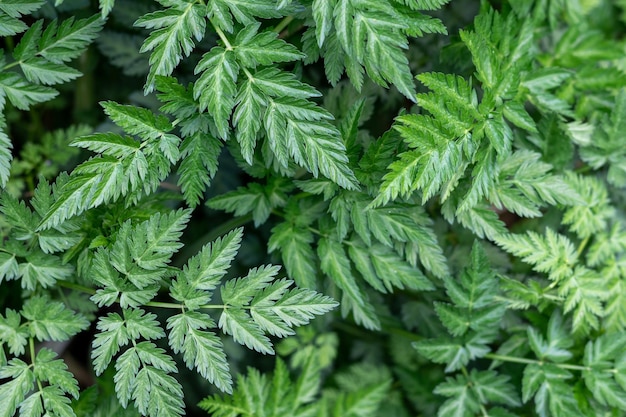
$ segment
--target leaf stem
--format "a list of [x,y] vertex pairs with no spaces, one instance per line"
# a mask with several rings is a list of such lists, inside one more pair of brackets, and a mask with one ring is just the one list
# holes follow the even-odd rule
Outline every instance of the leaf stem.
[[227,50],[232,50],[233,48],[231,44],[223,31],[216,25],[211,21],[211,23],[214,29],[218,35],[220,39],[224,44]]
[[585,237],[583,240],[580,244],[577,250],[577,255],[580,257],[585,248],[589,241],[590,240],[590,236]]
[[[31,337],[29,339],[29,351],[31,359],[31,364],[34,368],[35,366],[35,356],[36,358],[34,339],[35,338]],[[36,378],[37,385],[40,392],[43,391],[43,387],[41,382],[39,378]]]
[[[92,288],[86,286],[63,280],[58,280],[57,283],[60,287],[66,288],[78,291],[84,293],[93,295],[96,294],[96,290]],[[143,306],[152,307],[174,309],[182,309],[186,306],[183,304],[164,302],[150,301]],[[202,309],[225,309],[229,307],[223,304],[219,305],[215,305],[203,305],[199,307]],[[119,299],[115,302],[120,303]]]
[[22,62],[20,61],[15,61],[5,65],[2,69],[2,71],[4,71],[8,69],[12,68],[19,65]]
[[[547,363],[543,361],[525,358],[514,357],[506,355],[492,354],[486,354],[485,358],[507,362],[526,364],[535,364],[541,366],[545,365]],[[584,366],[569,364],[564,364],[554,363],[550,362],[550,364],[559,368],[564,369],[578,371],[587,371],[592,368]],[[605,371],[611,371],[610,369]]]
[[273,30],[274,32],[279,33],[284,29],[294,20],[294,16],[290,15],[291,16],[287,16],[281,20]]
[[56,282],[59,286],[70,289],[93,295],[96,294],[96,290],[92,288],[79,284],[71,282],[64,280],[57,280]]

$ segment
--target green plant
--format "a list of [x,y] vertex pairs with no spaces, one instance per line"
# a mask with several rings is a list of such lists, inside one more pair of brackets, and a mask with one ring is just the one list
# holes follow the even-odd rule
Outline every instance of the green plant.
[[626,172],[626,43],[626,3],[607,0],[457,0],[168,0],[88,1],[0,0],[0,179],[0,303],[0,416],[293,416],[626,416],[626,232],[624,228]]

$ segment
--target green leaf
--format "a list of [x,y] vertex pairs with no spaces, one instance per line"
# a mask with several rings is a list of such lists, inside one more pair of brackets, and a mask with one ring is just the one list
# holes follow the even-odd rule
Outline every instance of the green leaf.
[[227,139],[230,131],[229,120],[235,104],[235,97],[237,93],[236,85],[239,69],[234,52],[220,47],[215,47],[210,52],[206,53],[196,67],[195,74],[202,73],[194,86],[194,98],[200,102],[200,111],[208,110],[215,121],[219,138]]
[[101,11],[102,20],[103,19],[105,19],[109,14],[113,8],[115,3],[115,0],[99,0],[99,7]]
[[579,266],[574,270],[573,274],[565,279],[559,289],[559,295],[565,299],[564,306],[564,313],[572,312],[573,316],[573,327],[574,331],[588,331],[599,327],[599,319],[605,315],[603,303],[610,295],[608,290],[602,285],[604,281],[601,275],[584,267]]
[[203,330],[216,324],[208,315],[196,312],[188,312],[169,317],[167,321],[167,327],[170,331],[168,341],[175,353],[182,353],[185,363],[189,369],[197,369],[198,373],[215,385],[221,390],[228,393],[232,393],[232,379],[221,339],[212,332]]
[[[111,64],[121,69],[124,74],[130,76],[145,76],[149,71],[148,57],[139,53],[144,37],[140,35],[133,35],[126,33],[116,32],[107,30],[102,32],[96,41],[98,48],[103,55],[106,56]],[[103,1],[113,1],[111,0],[100,0]]]
[[[365,209],[355,206],[351,213],[355,228],[364,241],[368,241],[370,232],[382,244],[389,247],[397,246],[397,242],[405,243],[404,254],[411,264],[415,264],[418,258],[424,267],[438,277],[443,277],[449,273],[446,261],[436,235],[432,229],[432,221],[422,210],[408,205],[394,204],[384,208]],[[364,232],[355,226],[359,222],[363,222]],[[358,219],[358,215],[365,214],[365,219]]]
[[254,2],[250,2],[246,0],[214,0],[209,4],[208,13],[208,17],[211,18],[213,23],[221,29],[229,32],[233,32],[233,21],[231,14],[236,20],[244,26],[252,25],[256,23],[255,17],[266,19],[277,18],[283,16],[283,13],[289,13],[289,9],[279,10],[274,0],[258,0]]
[[38,54],[50,61],[54,63],[60,63],[69,61],[81,55],[88,45],[97,37],[103,26],[104,22],[99,15],[95,15],[89,18],[75,20],[74,16],[64,20],[60,25],[55,21],[48,25],[44,31],[40,41]]
[[232,119],[232,123],[235,128],[235,136],[240,146],[242,155],[245,161],[249,164],[253,163],[254,152],[257,142],[262,123],[262,117],[265,101],[259,88],[252,80],[246,79],[240,88],[235,100],[236,107]]
[[75,415],[70,405],[70,399],[65,396],[62,390],[58,387],[53,385],[53,386],[44,387],[41,392],[41,396],[45,409],[60,417],[74,417]]
[[297,48],[281,39],[278,39],[278,34],[272,31],[265,31],[258,33],[260,26],[260,22],[246,27],[238,33],[233,45],[238,61],[243,67],[250,68],[269,65],[274,63],[287,62],[299,60],[305,57]]
[[463,344],[453,340],[444,338],[424,340],[413,344],[414,348],[422,355],[435,363],[446,364],[445,372],[451,372],[457,370],[466,365],[472,360],[482,357],[491,351],[480,336],[475,335],[469,339]]
[[0,252],[0,282],[3,280],[11,280],[17,278],[19,275],[19,267],[15,255],[10,254],[2,252]]
[[425,291],[434,289],[433,285],[422,273],[418,268],[412,266],[404,260],[390,248],[381,244],[376,244],[370,247],[365,246],[361,240],[352,240],[348,248],[348,252],[352,261],[365,280],[374,288],[382,292],[393,292],[393,287],[400,289],[406,288],[419,291]]
[[180,149],[180,156],[181,162],[178,169],[179,178],[178,181],[186,201],[192,208],[199,204],[200,200],[216,173],[218,168],[218,159],[221,150],[222,142],[210,135],[201,133],[198,133],[185,138],[181,144]]
[[314,0],[312,6],[312,14],[316,24],[315,33],[318,46],[321,47],[332,28],[333,24],[333,15],[336,2],[335,0]]
[[266,194],[264,187],[257,183],[252,183],[245,187],[238,187],[237,190],[229,192],[213,198],[206,204],[213,209],[222,210],[233,213],[236,216],[242,216],[251,212],[256,227],[266,222],[273,208],[270,200]]
[[268,245],[268,251],[273,252],[279,250],[288,275],[293,279],[299,287],[310,288],[316,288],[316,279],[317,271],[316,254],[312,247],[313,240],[313,234],[309,231],[288,222],[284,222],[272,228],[272,235],[269,240]]
[[449,139],[455,136],[451,128],[437,118],[421,115],[407,115],[396,118],[401,125],[394,125],[395,129],[399,131],[406,142],[412,149],[406,152],[401,153],[398,157],[389,167],[390,172],[385,175],[379,193],[371,204],[374,208],[395,199],[399,196],[407,198],[414,192],[418,190],[423,190],[422,201],[425,202],[439,191],[442,185],[451,180],[462,163],[462,149],[461,144]]
[[[143,222],[132,228],[127,241],[122,243],[128,246],[128,253],[132,258],[134,263],[141,268],[148,270],[154,270],[165,267],[169,262],[174,253],[183,246],[179,241],[186,224],[190,220],[191,214],[191,210],[180,210],[164,215],[157,213],[151,216],[149,220]],[[112,250],[115,251],[116,247],[115,245]],[[115,252],[111,256],[116,256]],[[122,237],[118,237],[118,241]],[[133,281],[132,277],[129,278]]]
[[168,8],[149,13],[141,17],[135,22],[135,26],[151,30],[151,34],[146,39],[139,52],[150,52],[150,69],[144,90],[147,94],[154,89],[156,77],[160,75],[169,76],[184,57],[189,56],[195,46],[194,39],[199,42],[204,36],[206,24],[206,8],[192,1],[179,0],[168,3]]
[[317,315],[323,314],[331,310],[338,305],[335,301],[312,290],[300,289],[288,289],[294,282],[287,279],[272,281],[280,268],[273,266],[264,266],[259,268],[253,268],[246,277],[230,280],[221,288],[222,299],[225,305],[218,324],[227,334],[231,334],[236,341],[260,352],[272,354],[274,350],[265,332],[281,337],[293,334],[292,327],[303,325],[307,323]]
[[[99,332],[96,336],[93,343],[92,357],[96,374],[99,375],[106,369],[114,355],[124,346],[130,342],[137,340],[141,337],[149,340],[163,338],[165,334],[162,329],[154,314],[150,313],[146,313],[141,309],[123,309],[123,317],[116,313],[110,313],[106,316],[99,319],[97,326]],[[122,356],[126,355],[126,360],[133,361],[132,356],[136,353],[129,353],[126,351]],[[119,357],[116,363],[116,369],[120,362]]]
[[209,292],[217,287],[221,279],[226,273],[237,253],[242,239],[242,228],[230,232],[226,235],[203,247],[201,251],[190,259],[177,276],[171,287],[171,294],[174,299],[185,304],[188,309],[192,310],[210,302],[212,296]]
[[136,406],[140,413],[145,414],[151,417],[176,417],[184,415],[183,391],[181,385],[173,377],[162,370],[151,366],[145,366],[139,371],[134,382],[133,396]]
[[626,392],[624,386],[620,384],[617,374],[613,374],[614,370],[612,366],[615,360],[623,357],[623,345],[626,341],[622,333],[604,334],[594,341],[589,341],[585,347],[584,364],[587,368],[582,372],[586,387],[593,393],[594,398],[602,404],[618,408],[622,410],[626,409],[626,401],[624,400]]
[[33,290],[39,285],[44,288],[54,286],[57,280],[67,279],[73,274],[74,270],[71,265],[63,264],[60,258],[53,255],[45,255],[39,252],[37,252],[26,257],[26,262],[20,263],[18,269],[18,276],[21,280],[22,287],[29,290]]
[[[169,142],[168,135],[161,136],[161,140],[150,140],[139,145],[127,139],[105,134],[105,135],[88,136],[83,146],[96,148],[101,147],[104,155],[90,159],[75,168],[69,180],[65,181],[58,192],[56,201],[42,218],[38,230],[46,230],[86,210],[118,199],[128,193],[153,192],[169,173],[172,160],[177,158],[170,147],[163,148],[164,142]],[[140,131],[146,131],[146,126],[139,126]],[[81,146],[80,139],[76,145]]]
[[6,381],[0,385],[0,395],[3,400],[0,403],[0,417],[13,417],[19,405],[24,399],[26,394],[32,390],[35,382],[34,374],[29,365],[20,359],[12,358],[8,363],[0,368],[0,378]]
[[21,355],[25,352],[25,348],[29,334],[28,328],[24,325],[22,325],[20,315],[15,311],[10,309],[6,309],[4,318],[0,314],[0,342],[8,344],[9,352],[14,355]]
[[355,416],[372,417],[378,415],[381,405],[389,393],[391,381],[387,380],[380,383],[364,387],[349,393],[342,393],[337,400],[334,407],[334,417],[346,416],[357,417]]
[[140,136],[143,140],[156,139],[165,140],[166,137],[171,137],[167,133],[173,129],[172,125],[166,117],[161,115],[156,115],[147,109],[129,105],[121,105],[112,101],[109,101],[100,103],[104,110],[111,120],[130,134]]
[[41,341],[62,341],[67,340],[72,336],[87,328],[90,323],[81,315],[75,313],[65,307],[63,303],[52,301],[47,297],[41,296],[34,296],[25,301],[21,314],[29,323],[30,335]]
[[42,34],[43,20],[39,20],[34,23],[31,26],[23,35],[13,51],[13,56],[16,61],[20,61],[35,57],[38,51],[38,43]]
[[[312,409],[302,405],[309,402],[305,393],[298,390],[297,384],[293,383],[289,377],[287,366],[281,360],[277,358],[273,378],[270,379],[268,375],[263,374],[249,367],[246,375],[242,375],[238,378],[236,390],[232,396],[225,396],[213,395],[202,400],[198,406],[216,417],[255,415],[262,413],[269,416],[288,415],[309,415]],[[315,387],[319,382],[319,369],[317,368],[311,372],[306,372]]]
[[6,37],[16,35],[28,29],[28,26],[20,20],[9,16],[5,14],[0,14],[0,36]]
[[141,364],[136,349],[130,348],[117,358],[115,366],[116,371],[114,379],[115,385],[115,390],[120,403],[123,407],[127,407],[133,393],[133,389],[136,385],[136,376],[139,371]]
[[57,354],[51,350],[43,347],[38,353],[34,362],[33,372],[38,381],[47,382],[61,391],[69,394],[76,399],[79,395],[79,390],[78,383],[72,373],[68,371],[68,367],[63,360],[57,359]]
[[[13,147],[11,141],[9,137],[5,132],[6,124],[4,116],[0,114],[0,187],[3,188],[5,187],[10,175],[10,168],[12,159],[12,155],[11,151]],[[0,109],[2,106],[2,98],[0,98]]]
[[570,226],[569,229],[583,239],[593,236],[602,231],[606,230],[608,222],[614,215],[614,210],[610,205],[607,187],[600,181],[592,177],[586,177],[570,175],[566,180],[579,195],[583,204],[579,204],[568,208],[564,213],[562,223]]
[[570,385],[564,381],[572,378],[572,374],[568,371],[555,366],[551,364],[545,364],[543,367],[536,364],[530,364],[524,370],[522,385],[523,401],[526,402],[534,396],[536,413],[543,417],[567,415],[576,416],[582,416]]
[[346,150],[339,131],[326,120],[332,120],[332,115],[309,101],[296,98],[275,98],[268,101],[267,107],[264,118],[264,125],[267,132],[269,146],[281,165],[287,167],[288,156],[293,158],[296,163],[304,167],[316,177],[321,173],[342,187],[348,189],[357,189],[358,183],[352,171],[348,166],[348,159],[346,155]]
[[531,327],[528,328],[527,333],[530,347],[539,358],[544,359],[544,358],[556,363],[561,363],[567,361],[573,356],[569,349],[572,347],[572,342],[567,331],[566,326],[559,311],[555,310],[549,321],[548,326],[547,340],[535,329]]
[[97,326],[98,332],[95,337],[92,345],[93,349],[90,356],[93,360],[93,364],[96,375],[101,375],[110,363],[113,357],[119,350],[123,346],[130,342],[130,338],[123,318],[118,313],[109,313],[108,315],[99,319]]
[[16,73],[10,72],[5,72],[0,75],[0,109],[3,108],[4,99],[5,95],[14,106],[21,110],[28,110],[31,105],[43,102],[50,100],[58,95],[57,91],[51,88],[32,84],[29,83]]
[[41,0],[26,0],[22,1],[12,0],[2,0],[0,3],[0,10],[10,17],[17,18],[22,17],[20,16],[30,14],[38,9],[46,2]]
[[[340,243],[333,239],[321,238],[318,243],[317,253],[321,261],[320,268],[332,281],[338,287],[343,291],[342,308],[342,313],[345,317],[350,308],[354,310],[354,315],[357,322],[369,328],[379,328],[380,325],[377,318],[371,319],[366,315],[362,316],[356,313],[362,310],[366,311],[371,308],[365,294],[358,285],[354,276],[351,271],[350,261]],[[349,304],[346,307],[344,301]]]
[[27,80],[34,83],[48,85],[58,84],[70,81],[82,75],[80,72],[66,65],[48,61],[42,58],[33,57],[20,62],[20,66]]
[[[325,314],[339,305],[331,298],[311,290],[298,288],[288,289],[294,282],[290,280],[282,279],[265,288],[255,296],[250,305],[250,310],[252,318],[270,333],[283,337],[294,333],[291,329],[282,334],[282,329],[305,325],[316,316]],[[275,333],[272,329],[281,329]]]
[[626,89],[622,88],[617,95],[610,115],[604,115],[596,128],[593,130],[592,139],[581,143],[580,155],[585,162],[595,169],[608,165],[609,169],[607,178],[609,183],[619,187],[626,185],[625,162],[626,154],[620,145],[623,131],[626,125]]
[[269,338],[265,335],[261,329],[244,310],[226,309],[220,316],[219,327],[227,334],[232,335],[235,341],[246,346],[250,349],[266,354],[274,354],[274,350]]
[[529,231],[523,235],[515,235],[513,234],[501,235],[496,238],[496,243],[506,251],[521,258],[525,262],[531,264],[536,271],[547,273],[550,279],[559,281],[573,274],[572,266],[576,264],[578,257],[574,246],[567,237],[560,235],[548,228],[544,237],[535,232]]
[[12,231],[16,239],[21,240],[28,240],[32,238],[34,234],[34,223],[36,223],[36,219],[31,210],[26,206],[25,202],[17,199],[12,196],[7,192],[3,192],[0,196],[0,211],[9,221],[12,227]]

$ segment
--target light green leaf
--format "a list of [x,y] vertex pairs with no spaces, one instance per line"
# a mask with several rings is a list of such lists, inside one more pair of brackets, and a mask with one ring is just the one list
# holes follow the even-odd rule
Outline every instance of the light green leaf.
[[172,125],[166,117],[161,115],[154,115],[150,110],[130,105],[121,105],[112,101],[100,102],[104,110],[111,120],[130,134],[140,136],[145,140],[154,139],[158,139],[162,140],[166,137],[168,132],[172,130]]
[[41,0],[2,0],[0,3],[0,10],[10,17],[17,18],[22,17],[20,16],[30,14],[38,9],[46,2]]
[[271,31],[265,31],[258,33],[260,26],[260,22],[246,27],[238,33],[233,46],[234,46],[237,59],[242,66],[248,68],[254,68],[258,66],[266,66],[274,63],[287,62],[299,60],[305,57],[297,48],[281,39],[278,39],[278,34]]
[[59,63],[50,62],[42,58],[34,57],[20,62],[20,66],[27,80],[34,83],[48,85],[58,84],[70,81],[77,78],[82,75],[80,72],[66,65]]
[[42,253],[37,252],[32,255],[26,257],[26,262],[19,264],[18,271],[18,276],[21,280],[22,287],[29,290],[33,290],[39,285],[44,288],[53,286],[57,280],[67,279],[71,276],[74,270],[72,266],[67,264],[63,264],[59,257],[52,255],[45,255]]
[[31,336],[36,338],[41,341],[62,341],[67,340],[72,336],[87,328],[89,324],[88,320],[84,317],[66,308],[62,302],[52,301],[47,297],[41,296],[35,296],[25,300],[21,314],[29,323],[29,328]]
[[309,231],[287,222],[283,222],[272,229],[272,235],[269,240],[268,245],[268,251],[273,252],[279,250],[288,275],[293,279],[299,287],[310,288],[316,288],[316,279],[317,271],[316,254],[312,247],[313,239],[313,234]]
[[274,354],[274,350],[268,337],[266,337],[261,329],[244,310],[226,308],[222,313],[219,320],[219,327],[227,334],[232,335],[235,341],[261,353],[268,354]]
[[68,369],[68,367],[62,359],[56,359],[58,354],[47,348],[43,348],[38,352],[34,364],[33,371],[37,381],[47,382],[56,387],[61,391],[69,394],[76,399],[79,397],[79,390],[78,383],[74,376]]
[[20,404],[24,399],[26,394],[32,390],[35,382],[34,374],[29,365],[20,359],[13,358],[4,366],[0,367],[0,378],[4,380],[9,379],[0,385],[0,395],[3,400],[0,403],[0,417],[13,417],[15,412]]
[[218,158],[221,150],[222,142],[210,135],[203,133],[198,133],[185,138],[180,147],[180,156],[181,162],[178,169],[179,178],[178,183],[188,204],[193,208],[198,205],[203,194],[208,187],[218,168]]
[[104,22],[99,15],[95,15],[89,18],[75,20],[74,16],[64,20],[60,25],[55,21],[48,25],[44,31],[40,42],[38,54],[50,61],[56,63],[60,63],[69,61],[79,56],[93,40],[97,37],[103,26]]
[[523,235],[515,235],[513,234],[501,235],[496,238],[496,243],[506,251],[521,258],[525,262],[531,264],[536,271],[547,273],[550,279],[559,281],[571,275],[573,272],[572,266],[576,264],[578,257],[574,246],[567,237],[560,235],[548,228],[544,237],[535,232],[529,231]]
[[16,73],[10,72],[5,72],[0,75],[0,111],[3,107],[4,99],[5,95],[14,106],[21,110],[28,110],[31,105],[43,102],[50,100],[58,95],[57,91],[48,87],[31,84],[29,83]]
[[239,66],[236,61],[234,52],[220,47],[214,47],[210,52],[206,53],[196,67],[195,74],[201,74],[194,86],[194,98],[200,102],[200,111],[208,110],[215,121],[219,138],[227,139],[230,131],[229,120],[235,104],[235,97],[237,92],[236,85],[239,70]]
[[192,1],[181,0],[167,4],[174,6],[147,14],[141,17],[135,22],[135,26],[151,30],[151,34],[145,41],[139,52],[151,52],[149,63],[150,69],[145,88],[146,93],[151,92],[154,88],[156,77],[160,75],[169,76],[184,57],[189,56],[195,46],[194,39],[199,42],[204,36],[206,24],[206,7]]
[[211,318],[205,314],[194,312],[189,312],[169,317],[166,325],[169,330],[169,343],[175,353],[182,353],[185,363],[189,369],[197,369],[198,373],[215,385],[221,390],[228,393],[232,393],[232,379],[221,339],[212,332],[202,330],[215,325]]
[[25,347],[27,343],[27,337],[29,337],[29,332],[27,326],[21,324],[21,317],[17,312],[11,309],[6,309],[4,318],[0,314],[0,342],[8,344],[9,352],[14,355],[22,355],[25,351]]

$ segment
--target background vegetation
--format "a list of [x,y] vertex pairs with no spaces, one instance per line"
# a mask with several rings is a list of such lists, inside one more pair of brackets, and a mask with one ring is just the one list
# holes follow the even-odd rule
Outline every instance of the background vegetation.
[[626,172],[626,3],[622,0],[123,0],[0,0],[0,213],[0,416],[371,416],[589,416],[626,416],[626,232],[624,228]]

